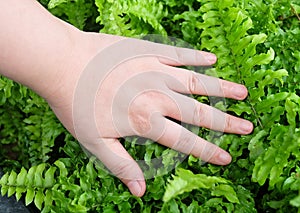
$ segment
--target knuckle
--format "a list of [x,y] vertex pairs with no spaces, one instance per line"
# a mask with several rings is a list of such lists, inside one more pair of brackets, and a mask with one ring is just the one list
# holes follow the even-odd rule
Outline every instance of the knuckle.
[[225,91],[229,91],[231,89],[229,89],[227,84],[224,80],[218,79],[217,84],[218,90],[218,94],[219,92],[220,96],[225,97],[226,95],[225,96]]
[[192,94],[194,94],[196,92],[198,83],[199,82],[197,76],[197,74],[195,72],[191,71],[188,78],[188,91]]
[[205,125],[206,121],[206,120],[204,105],[197,103],[195,103],[195,105],[193,115],[193,122],[194,124],[202,126]]
[[135,99],[132,103],[129,109],[129,116],[131,124],[132,130],[135,134],[140,136],[144,136],[151,131],[152,127],[151,122],[151,115],[156,111],[155,109],[156,107],[154,103],[153,105],[153,100],[155,100],[157,96],[157,92],[153,91],[149,91],[144,93]]
[[183,63],[184,61],[184,57],[182,51],[183,50],[177,47],[174,47],[175,53],[176,51],[177,61],[181,64],[185,64]]
[[225,115],[225,127],[224,128],[228,129],[228,130],[233,128],[233,121],[231,116]]
[[194,145],[196,142],[196,136],[187,132],[185,132],[180,136],[179,140],[172,148],[186,154],[190,154],[193,149]]
[[201,151],[199,158],[200,156],[202,160],[206,162],[209,162],[215,157],[217,152],[218,152],[218,148],[212,144],[208,142],[207,142],[203,148],[202,153]]
[[[193,114],[193,123],[195,124],[199,123],[199,124],[201,123],[200,120],[202,112],[201,112],[202,110],[201,105],[200,107],[198,103],[195,107]],[[201,120],[202,122],[202,119]]]
[[135,166],[136,166],[134,163],[130,162],[127,160],[123,161],[121,161],[116,164],[111,170],[111,172],[119,178],[124,179],[126,179],[131,180],[129,179],[134,179],[132,171],[134,171],[136,170]]
[[136,134],[141,136],[146,134],[150,131],[151,127],[147,113],[147,112],[140,110],[133,112],[130,118],[133,130]]

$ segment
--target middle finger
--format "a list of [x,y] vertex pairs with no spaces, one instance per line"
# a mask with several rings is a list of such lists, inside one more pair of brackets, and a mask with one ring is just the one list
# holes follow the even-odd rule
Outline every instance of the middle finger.
[[248,93],[247,88],[243,85],[228,81],[198,73],[188,70],[181,68],[166,66],[168,67],[164,67],[165,72],[170,76],[169,81],[166,81],[168,87],[172,90],[180,93],[189,94],[194,94],[212,96],[232,98],[232,99],[241,100],[245,99]]

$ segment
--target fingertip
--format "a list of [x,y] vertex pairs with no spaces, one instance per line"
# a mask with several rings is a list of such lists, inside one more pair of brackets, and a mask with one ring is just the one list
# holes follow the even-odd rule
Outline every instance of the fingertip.
[[144,195],[146,189],[146,185],[144,180],[132,180],[127,183],[127,187],[128,187],[130,191],[134,196],[141,197]]
[[243,100],[248,96],[248,92],[247,88],[243,85],[237,84],[236,86],[232,88],[232,92],[235,98],[235,99],[239,100]]
[[243,131],[240,133],[245,134],[250,134],[253,130],[254,127],[252,122],[245,120],[244,120],[242,124],[240,126],[241,131]]
[[222,151],[222,153],[221,151],[217,157],[217,164],[220,165],[227,165],[231,163],[232,159],[231,155],[227,152],[226,151]]
[[217,149],[210,158],[204,161],[210,163],[212,163],[213,164],[222,166],[227,165],[231,163],[232,159],[231,155],[226,151],[220,148],[217,148]]
[[201,51],[201,54],[204,55],[205,59],[208,61],[207,65],[212,65],[216,63],[217,59],[216,55],[212,53],[208,52]]

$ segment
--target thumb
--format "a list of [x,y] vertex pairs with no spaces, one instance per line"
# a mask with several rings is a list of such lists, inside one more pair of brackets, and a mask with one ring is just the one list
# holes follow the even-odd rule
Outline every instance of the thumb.
[[136,162],[128,153],[119,141],[116,139],[101,138],[98,142],[92,143],[84,144],[84,147],[94,155],[110,170],[112,174],[118,177],[129,189],[132,194],[136,196],[141,197],[145,193],[146,187],[144,176],[142,171],[139,166]]

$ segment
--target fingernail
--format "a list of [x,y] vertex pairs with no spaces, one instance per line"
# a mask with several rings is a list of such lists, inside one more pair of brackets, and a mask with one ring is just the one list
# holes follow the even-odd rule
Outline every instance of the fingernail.
[[219,154],[219,158],[220,164],[225,165],[230,163],[232,158],[231,158],[230,154],[229,154],[226,152],[222,152]]
[[135,180],[131,181],[128,183],[128,187],[131,193],[136,196],[140,197],[141,195],[142,190],[140,184],[139,185],[138,181],[133,181]]
[[242,131],[243,132],[246,134],[250,133],[251,131],[252,133],[253,125],[251,122],[245,121],[242,123],[241,122],[240,128]]
[[216,55],[209,53],[206,55],[207,60],[211,63],[214,64],[217,60],[217,59]]

